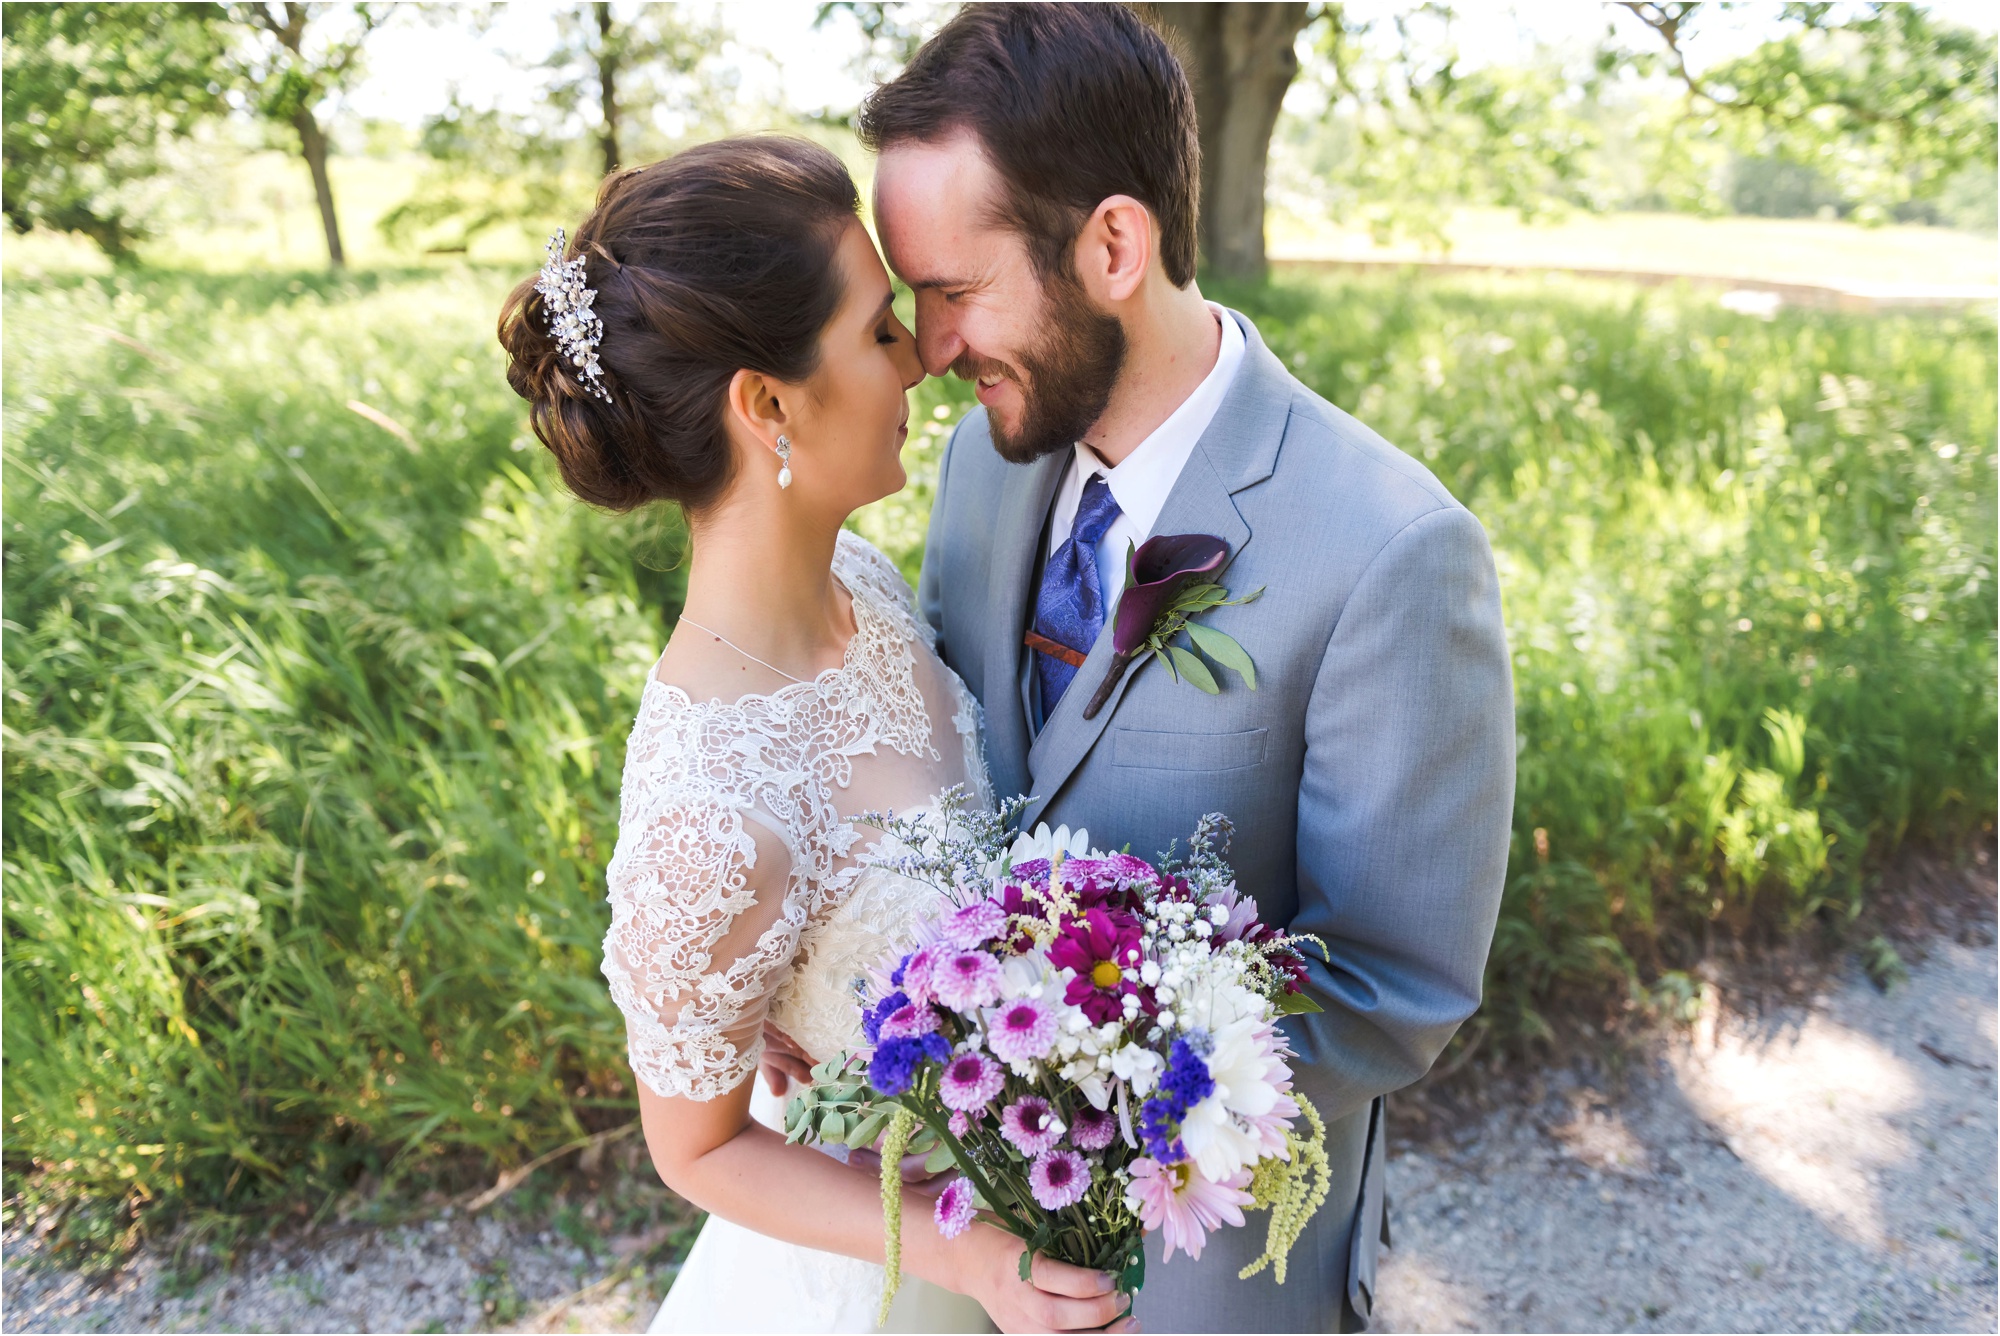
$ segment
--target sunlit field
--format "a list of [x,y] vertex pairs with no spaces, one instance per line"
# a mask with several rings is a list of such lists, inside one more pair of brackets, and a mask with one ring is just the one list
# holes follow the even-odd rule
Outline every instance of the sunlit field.
[[[10,275],[5,292],[6,1165],[14,1185],[82,1203],[80,1229],[94,1200],[238,1209],[280,1199],[324,1203],[366,1172],[397,1180],[507,1163],[631,1117],[621,1026],[596,971],[619,772],[640,684],[679,606],[681,530],[665,515],[607,519],[565,498],[501,376],[493,316],[519,271],[450,259],[332,279],[315,271]],[[1298,375],[1423,460],[1487,523],[1499,560],[1518,691],[1520,781],[1506,899],[1478,1029],[1528,1045],[1558,1026],[1685,1007],[1699,950],[1723,936],[1835,930],[1865,902],[1872,868],[1901,842],[1960,837],[1994,816],[1995,329],[1985,318],[1740,317],[1668,291],[1581,284],[1281,279],[1271,288],[1229,293]],[[955,382],[919,391],[910,491],[856,521],[914,573],[938,448],[967,399]]]

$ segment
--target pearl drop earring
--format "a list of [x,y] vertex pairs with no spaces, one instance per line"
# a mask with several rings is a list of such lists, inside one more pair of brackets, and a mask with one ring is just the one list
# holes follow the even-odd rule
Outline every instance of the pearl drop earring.
[[777,478],[780,489],[787,489],[791,484],[793,475],[789,465],[791,446],[788,436],[780,435],[776,442],[776,452],[781,462],[781,466]]

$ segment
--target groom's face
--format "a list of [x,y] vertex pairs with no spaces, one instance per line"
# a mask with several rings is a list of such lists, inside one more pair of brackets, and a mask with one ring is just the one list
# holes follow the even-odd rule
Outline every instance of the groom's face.
[[916,296],[916,343],[926,371],[936,376],[951,372],[975,384],[998,453],[1013,462],[1026,463],[1081,440],[1103,412],[1122,366],[1126,342],[1120,322],[1095,306],[1073,277],[1046,278],[1037,270],[1019,233],[1000,218],[1002,183],[975,138],[963,133],[937,142],[896,144],[883,151],[877,165],[874,214],[885,255]]

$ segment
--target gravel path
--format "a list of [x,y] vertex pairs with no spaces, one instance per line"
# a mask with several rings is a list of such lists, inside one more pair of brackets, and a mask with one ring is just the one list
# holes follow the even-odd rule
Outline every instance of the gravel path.
[[1885,997],[1861,977],[1839,980],[1808,1007],[1780,1007],[1757,1019],[1729,1017],[1661,1050],[1612,1097],[1572,1072],[1553,1074],[1538,1101],[1490,1113],[1461,1129],[1450,1148],[1410,1148],[1390,1165],[1396,1246],[1383,1256],[1377,1328],[1395,1331],[1995,1331],[1996,1321],[1996,960],[1990,932],[1931,944],[1929,957]]
[[[1907,982],[1881,994],[1856,972],[1823,979],[1820,992],[1794,1004],[1709,1012],[1689,1036],[1655,1043],[1647,1057],[1615,1078],[1576,1067],[1540,1075],[1512,1095],[1487,1091],[1488,1111],[1413,1128],[1414,1100],[1392,1118],[1391,1158],[1394,1246],[1383,1258],[1376,1328],[1391,1331],[1522,1330],[1579,1331],[1996,1330],[1996,961],[1990,918],[1928,941]],[[624,1234],[588,1201],[599,1234],[547,1228],[553,1207],[472,1219],[450,1214],[403,1226],[353,1226],[246,1247],[233,1268],[187,1281],[164,1250],[148,1249],[101,1283],[42,1263],[34,1239],[8,1233],[0,1328],[9,1331],[642,1331],[688,1235],[686,1224],[653,1205],[640,1232]],[[646,1172],[633,1158],[628,1185]]]

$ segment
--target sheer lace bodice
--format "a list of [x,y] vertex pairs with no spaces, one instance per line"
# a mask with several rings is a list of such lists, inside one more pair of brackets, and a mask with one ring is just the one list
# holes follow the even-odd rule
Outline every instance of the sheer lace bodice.
[[992,800],[980,749],[977,703],[932,651],[930,628],[915,614],[908,585],[890,562],[857,535],[840,534],[833,573],[852,598],[856,630],[840,666],[802,683],[732,702],[699,701],[655,676],[647,682],[630,740],[623,778],[619,839],[607,875],[613,914],[603,969],[627,1024],[630,1062],[636,1076],[657,1094],[709,1100],[733,1088],[756,1070],[767,1015],[820,1059],[855,1041],[852,982],[890,945],[904,941],[935,892],[859,861],[872,833],[848,819],[871,809],[911,813],[957,784],[983,806]]

